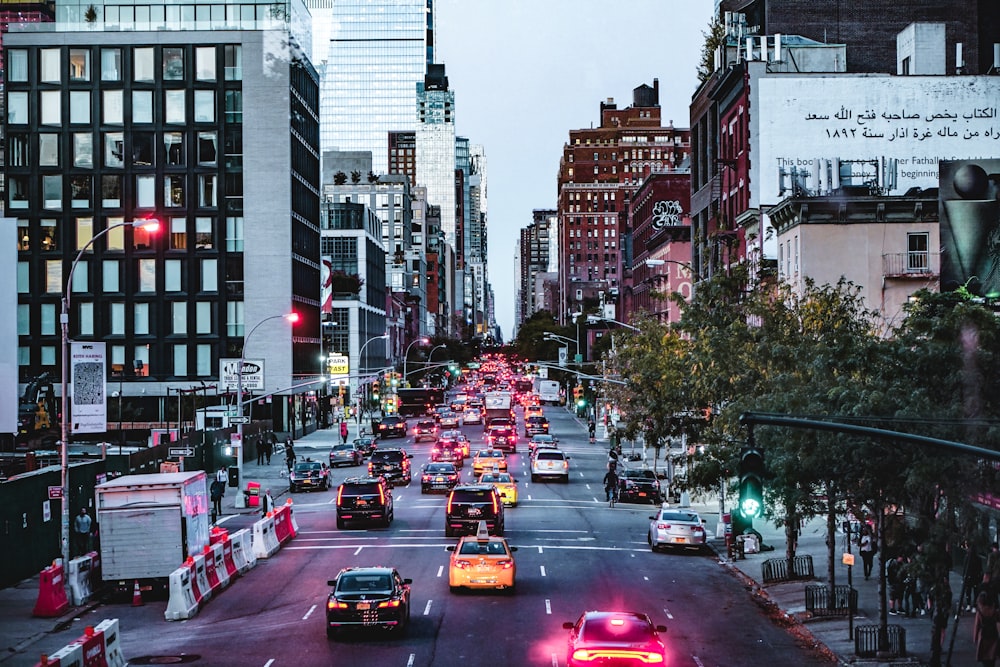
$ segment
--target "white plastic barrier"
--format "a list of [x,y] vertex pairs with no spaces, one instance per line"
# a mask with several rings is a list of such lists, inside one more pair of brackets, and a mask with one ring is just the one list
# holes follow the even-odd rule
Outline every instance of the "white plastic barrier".
[[197,555],[192,557],[193,562],[194,576],[196,580],[198,588],[202,595],[200,603],[208,602],[212,595],[212,589],[207,576],[205,559],[204,555]]
[[229,575],[225,565],[223,554],[223,545],[220,543],[214,543],[210,548],[214,555],[214,560],[215,572],[221,588],[225,588],[229,585],[230,581]]
[[118,619],[106,619],[96,626],[95,631],[103,633],[105,644],[105,655],[107,667],[127,667],[127,662],[123,654],[121,646],[121,640],[119,632],[119,623]]
[[261,519],[253,524],[253,552],[256,558],[268,558],[278,551],[280,545],[274,531],[274,518],[269,516]]
[[71,603],[75,606],[79,606],[85,604],[89,599],[91,595],[91,575],[92,561],[91,557],[87,555],[70,560],[68,564],[67,579],[71,596]]
[[42,662],[37,664],[44,665],[57,665],[60,667],[84,667],[84,660],[83,645],[78,643],[72,643],[47,657],[47,662]]
[[234,533],[229,536],[233,546],[233,555],[234,561],[240,573],[245,573],[255,566],[256,560],[252,545],[252,534],[250,530],[246,529],[242,529]]
[[164,613],[166,621],[181,620],[191,618],[198,612],[199,606],[193,591],[191,578],[194,571],[191,567],[183,566],[169,574],[169,595],[168,604]]

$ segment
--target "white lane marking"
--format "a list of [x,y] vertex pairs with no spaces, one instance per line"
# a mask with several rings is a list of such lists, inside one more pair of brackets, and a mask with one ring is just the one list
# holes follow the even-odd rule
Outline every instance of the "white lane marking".
[[429,615],[432,603],[432,600],[428,600],[424,609],[423,615]]
[[553,653],[552,655],[551,653],[551,663],[552,667],[559,667],[559,663],[557,654]]
[[664,611],[664,613],[668,619],[673,620],[674,617],[672,615],[669,611],[669,610],[665,608],[663,611]]
[[437,577],[439,578],[442,576],[443,572],[443,565],[441,565],[438,570],[437,573]]
[[543,553],[543,548],[540,544],[537,548],[538,549],[538,553],[541,554]]
[[225,522],[238,516],[240,516],[238,514],[234,514],[232,515],[224,516],[218,519],[216,522],[217,525]]
[[590,490],[590,484],[588,483],[585,484],[586,489]]
[[329,503],[326,504],[336,504],[336,498],[334,498],[327,502]]
[[314,604],[307,612],[302,618],[303,621],[307,620],[316,608],[318,606]]
[[584,477],[584,473],[582,472],[580,472],[578,473],[581,478]]
[[551,615],[551,602],[549,599],[545,599],[545,602],[546,614]]
[[593,501],[594,503],[598,503],[602,501],[600,501],[595,497],[593,497]]
[[546,577],[546,570],[544,565],[541,565],[540,568],[540,573],[542,577]]
[[648,576],[643,576],[643,580],[645,581],[649,581]]
[[275,661],[274,657],[273,659],[269,659],[264,665],[264,667],[270,667]]
[[357,555],[361,553],[361,551],[366,547],[363,545],[359,546],[358,546],[354,553],[354,555]]
[[408,660],[407,663],[407,667],[412,667],[415,663],[415,654],[409,654]]
[[692,656],[693,661],[694,661],[697,666],[698,667],[704,667],[704,665],[702,661],[696,656]]

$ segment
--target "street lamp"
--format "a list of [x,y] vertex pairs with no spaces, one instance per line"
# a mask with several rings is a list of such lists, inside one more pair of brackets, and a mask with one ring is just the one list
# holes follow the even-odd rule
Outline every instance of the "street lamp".
[[553,340],[557,340],[562,341],[568,343],[572,343],[575,347],[575,355],[579,357],[579,342],[571,338],[563,336],[549,332],[545,332],[543,336],[543,340],[549,341]]
[[[358,354],[358,360],[359,368],[361,367],[363,355],[364,351],[368,344],[375,340],[386,339],[390,338],[388,332],[380,335],[369,338],[361,347]],[[365,365],[363,370],[367,371],[369,366]]]
[[64,567],[68,567],[70,553],[69,544],[70,514],[69,509],[68,440],[68,394],[69,336],[69,316],[72,282],[75,270],[84,253],[91,247],[96,240],[113,230],[127,226],[144,229],[153,234],[159,229],[159,221],[155,219],[146,220],[125,221],[109,225],[89,239],[78,252],[72,263],[64,288],[61,301],[60,323],[61,333],[61,396],[62,406],[60,418],[60,457],[61,479],[61,552]]
[[293,312],[285,314],[271,316],[265,318],[256,324],[244,338],[237,375],[237,403],[239,410],[240,421],[237,426],[237,443],[233,450],[236,456],[237,474],[237,493],[235,501],[235,508],[241,509],[246,507],[244,495],[239,490],[239,485],[242,484],[243,472],[243,376],[246,350],[252,335],[262,324],[271,320],[284,318],[292,324],[298,323],[299,317],[298,313]]
[[447,345],[443,344],[439,344],[432,349],[429,353],[427,359],[427,363],[430,364],[434,353],[437,349],[447,349]]
[[409,352],[413,345],[418,343],[426,345],[431,341],[426,337],[420,337],[411,342],[407,347],[404,353],[404,366],[403,381],[406,382],[407,380],[407,368],[408,356]]
[[587,319],[588,324],[593,324],[602,321],[613,323],[639,333],[642,333],[641,329],[632,325],[610,318],[601,316],[589,315],[588,314]]

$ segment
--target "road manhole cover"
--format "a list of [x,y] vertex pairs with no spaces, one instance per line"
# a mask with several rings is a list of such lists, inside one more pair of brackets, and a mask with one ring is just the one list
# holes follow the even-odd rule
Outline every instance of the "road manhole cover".
[[171,665],[192,663],[199,660],[201,655],[193,655],[159,656],[143,656],[130,659],[128,664],[135,665]]

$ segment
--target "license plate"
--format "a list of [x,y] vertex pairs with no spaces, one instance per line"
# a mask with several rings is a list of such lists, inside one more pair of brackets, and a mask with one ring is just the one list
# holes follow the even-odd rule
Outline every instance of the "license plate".
[[442,483],[445,481],[443,477],[438,477],[434,479],[436,483]]
[[679,538],[675,538],[675,542],[680,543],[686,543],[687,541],[687,539],[683,537],[677,537]]
[[647,495],[647,493],[645,492],[639,492],[638,495],[640,497],[646,497]]
[[362,499],[358,499],[356,503],[358,507],[359,506],[365,506],[369,503],[366,500]]
[[367,602],[358,602],[356,608],[359,610],[367,610],[371,608],[371,603]]

